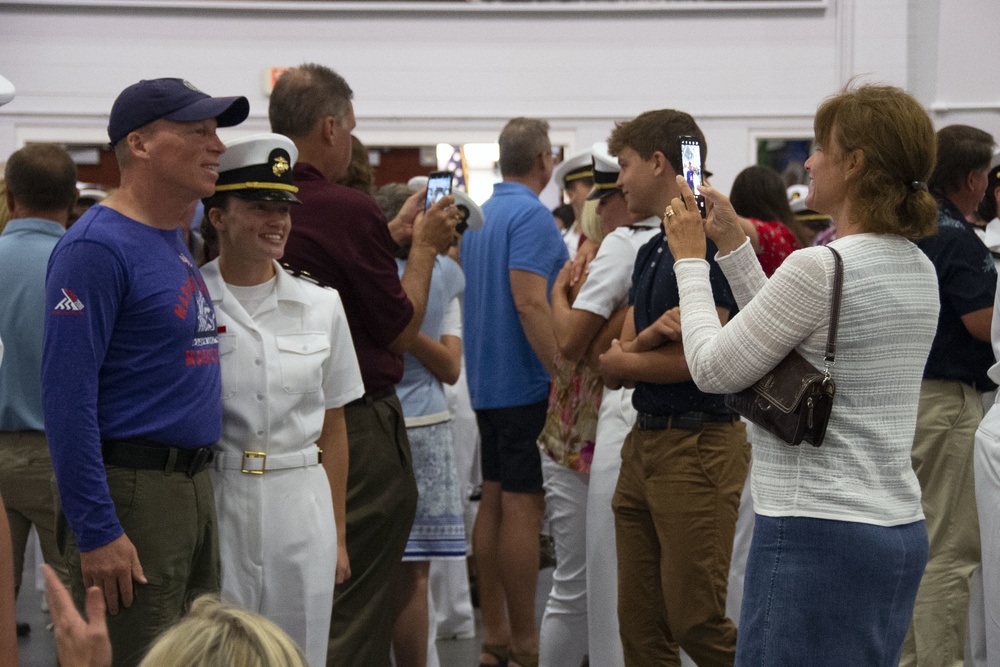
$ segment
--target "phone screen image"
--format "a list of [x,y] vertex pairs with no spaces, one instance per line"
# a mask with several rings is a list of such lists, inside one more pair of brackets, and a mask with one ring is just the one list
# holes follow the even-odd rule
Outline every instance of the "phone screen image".
[[438,201],[443,197],[451,193],[452,181],[452,173],[447,171],[434,172],[428,177],[427,192],[425,203],[425,212],[432,205]]
[[695,195],[702,218],[706,214],[704,198],[698,191],[697,186],[704,183],[702,152],[699,140],[694,137],[680,137],[680,152],[682,173],[689,186]]
[[689,186],[695,194],[698,194],[697,185],[703,184],[703,176],[701,152],[701,148],[696,139],[681,139],[681,146],[682,171]]

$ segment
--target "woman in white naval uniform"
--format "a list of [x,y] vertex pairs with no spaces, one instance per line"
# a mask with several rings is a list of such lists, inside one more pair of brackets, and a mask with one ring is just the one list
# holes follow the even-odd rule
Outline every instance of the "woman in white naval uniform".
[[220,257],[201,269],[216,311],[223,393],[223,432],[211,471],[218,513],[223,599],[270,618],[301,645],[311,667],[325,666],[334,585],[349,576],[344,527],[348,450],[343,405],[363,395],[363,384],[339,294],[288,274],[278,265],[291,224],[288,208],[296,201],[290,171],[297,152],[290,139],[269,133],[231,142],[222,156],[216,195],[205,201],[206,216],[219,241]]

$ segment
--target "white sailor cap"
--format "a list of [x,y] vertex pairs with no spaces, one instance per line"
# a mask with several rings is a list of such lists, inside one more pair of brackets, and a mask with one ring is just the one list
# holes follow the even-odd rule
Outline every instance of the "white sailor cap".
[[1,75],[0,76],[0,106],[3,106],[13,100],[15,96],[15,88],[12,83]]
[[575,181],[583,179],[593,179],[592,157],[590,150],[586,150],[571,155],[555,166],[553,173],[553,179],[558,183],[561,188],[568,188]]
[[[461,216],[460,221],[456,227],[456,231],[461,234],[467,229],[477,230],[482,228],[484,221],[484,216],[481,207],[464,191],[453,189],[450,194],[454,197],[456,206]],[[406,184],[411,190],[418,191],[426,187],[428,180],[427,176],[414,176]]]
[[99,202],[106,198],[108,194],[101,186],[97,184],[80,182],[78,180],[77,185],[80,199],[88,199]]
[[263,133],[236,139],[226,144],[226,150],[220,157],[219,176],[216,186],[216,194],[229,194],[246,199],[299,202],[295,194],[299,189],[293,184],[292,171],[298,152],[293,142],[286,136],[273,133]]
[[796,218],[800,222],[813,229],[822,229],[828,226],[832,223],[832,219],[828,214],[819,213],[808,208],[805,201],[808,191],[808,186],[800,184],[789,186],[787,191],[790,207]]
[[797,184],[787,187],[787,195],[790,206],[793,212],[797,213],[806,209],[805,200],[808,193],[808,185]]
[[593,144],[591,151],[593,158],[593,172],[594,184],[592,192],[588,195],[588,199],[595,200],[619,192],[616,183],[620,170],[620,166],[616,158],[610,155],[607,143],[602,141]]

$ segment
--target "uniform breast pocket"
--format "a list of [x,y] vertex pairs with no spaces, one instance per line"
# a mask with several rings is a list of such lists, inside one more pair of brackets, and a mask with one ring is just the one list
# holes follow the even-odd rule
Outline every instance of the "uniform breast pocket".
[[238,380],[240,373],[237,367],[238,359],[236,352],[238,348],[238,338],[236,333],[219,333],[218,340],[223,399],[231,398],[237,392]]
[[323,366],[330,352],[329,338],[323,333],[298,333],[275,336],[279,353],[279,362],[283,389],[287,393],[296,394],[313,392],[321,389],[323,379],[322,374]]

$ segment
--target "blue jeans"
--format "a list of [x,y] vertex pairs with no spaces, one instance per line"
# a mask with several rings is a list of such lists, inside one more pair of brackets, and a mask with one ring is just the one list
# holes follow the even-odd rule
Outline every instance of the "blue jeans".
[[746,571],[744,595],[737,645],[736,666],[751,667],[864,665],[870,667],[895,667],[899,662],[900,649],[912,615],[915,597],[928,556],[928,541],[924,521],[894,527],[799,517],[770,517],[757,515]]

